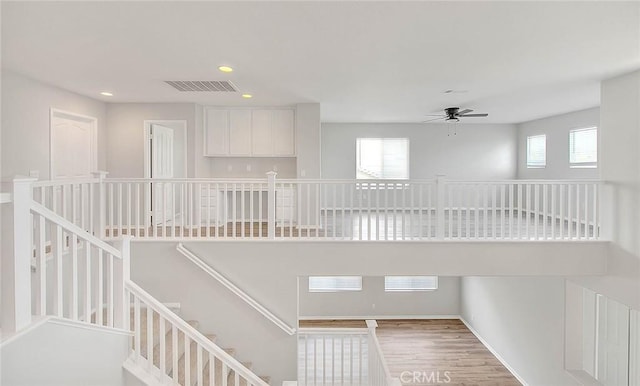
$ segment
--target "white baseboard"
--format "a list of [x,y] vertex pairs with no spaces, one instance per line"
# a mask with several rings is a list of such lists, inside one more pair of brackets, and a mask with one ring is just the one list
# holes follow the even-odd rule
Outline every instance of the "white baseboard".
[[462,322],[491,353],[501,362],[503,366],[509,370],[520,383],[525,386],[528,386],[527,382],[511,367],[508,363],[477,331],[461,316],[458,317]]
[[366,316],[357,315],[355,316],[309,316],[299,317],[299,320],[368,320],[404,320],[408,319],[413,320],[440,319],[460,319],[460,315],[380,315],[374,316],[370,315]]

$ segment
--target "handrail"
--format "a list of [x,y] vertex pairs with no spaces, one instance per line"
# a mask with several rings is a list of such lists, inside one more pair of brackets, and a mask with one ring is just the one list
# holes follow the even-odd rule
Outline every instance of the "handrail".
[[443,181],[446,184],[454,183],[452,184],[503,184],[507,183],[520,184],[552,184],[575,183],[580,184],[585,183],[602,184],[604,181],[597,179],[556,179],[558,180],[550,179],[514,179],[492,180],[488,181],[482,180],[463,180],[447,179]]
[[55,223],[67,231],[76,235],[80,238],[104,250],[117,258],[122,258],[121,252],[117,249],[91,234],[76,225],[53,212],[37,202],[33,201],[31,204],[31,211],[32,211]]
[[368,328],[330,328],[332,327],[324,328],[315,327],[311,328],[298,328],[298,335],[309,334],[329,334],[333,335],[334,334],[338,335],[343,334],[349,335],[358,334],[368,334]]
[[48,187],[61,185],[72,184],[78,184],[97,183],[101,182],[99,178],[89,177],[84,178],[66,178],[62,179],[42,180],[34,181],[32,184],[33,187]]
[[196,329],[174,313],[168,308],[143,289],[130,280],[125,283],[126,289],[140,299],[161,316],[175,326],[184,332],[190,340],[194,341],[230,367],[234,371],[252,384],[258,386],[268,386],[268,384],[248,369],[240,362],[210,340]]
[[188,249],[181,243],[179,243],[176,249],[200,268],[253,308],[289,335],[293,335],[296,333],[296,329],[290,326],[267,309],[245,292],[217,271]]
[[371,342],[373,342],[373,346],[374,347],[370,348],[375,350],[383,368],[384,374],[388,385],[394,385],[395,381],[392,377],[387,364],[376,334],[377,323],[376,320],[366,320],[367,327],[369,331],[369,337],[371,338]]

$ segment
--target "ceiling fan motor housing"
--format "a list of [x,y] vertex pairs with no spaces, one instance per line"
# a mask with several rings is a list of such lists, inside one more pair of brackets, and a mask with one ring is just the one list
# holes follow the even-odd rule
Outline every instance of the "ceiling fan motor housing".
[[454,120],[458,121],[458,113],[459,109],[460,108],[456,107],[445,108],[445,112],[447,116],[446,120]]

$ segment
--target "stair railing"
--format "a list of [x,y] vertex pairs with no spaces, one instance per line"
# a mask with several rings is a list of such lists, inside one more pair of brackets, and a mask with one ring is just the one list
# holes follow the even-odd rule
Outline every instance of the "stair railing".
[[400,386],[401,384],[400,379],[392,377],[385,359],[379,342],[376,334],[377,322],[374,320],[367,320],[369,354],[369,365],[368,369],[369,373],[369,386]]
[[[131,281],[126,281],[126,293],[131,302],[133,315],[132,326],[134,333],[132,348],[134,361],[162,380],[169,378],[179,385],[227,385],[268,386],[268,384],[237,360],[141,288]],[[146,326],[142,325],[142,312],[146,312]],[[146,346],[142,347],[142,335],[145,329]],[[179,356],[181,351],[184,352],[183,360]],[[167,357],[167,352],[172,353],[170,358]]]
[[121,329],[128,329],[128,306],[124,293],[124,283],[129,277],[129,260],[130,238],[124,237],[114,241],[112,246],[92,234],[89,229],[85,229],[62,217],[33,199],[33,178],[20,177],[14,179],[11,204],[13,224],[3,236],[9,236],[13,230],[13,248],[9,251],[3,244],[2,267],[3,298],[2,327],[7,333],[16,332],[31,324],[33,309],[36,316],[54,316],[85,323]]
[[186,257],[197,266],[250,306],[271,322],[281,329],[289,335],[295,335],[296,329],[290,326],[284,321],[278,317],[256,300],[204,261],[198,256],[187,248],[182,243],[178,243],[176,250]]

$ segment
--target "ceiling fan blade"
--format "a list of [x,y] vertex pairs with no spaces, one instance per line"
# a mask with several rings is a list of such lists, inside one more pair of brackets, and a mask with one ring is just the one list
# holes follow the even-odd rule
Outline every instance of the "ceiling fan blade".
[[489,115],[486,113],[481,113],[479,114],[468,114],[460,115],[460,114],[457,116],[464,117],[486,117]]
[[442,117],[426,120],[427,121],[423,121],[420,123],[425,123],[438,120],[441,120],[445,118],[444,116],[440,116]]
[[458,112],[457,115],[461,115],[472,112],[474,110],[469,109],[465,109],[463,110]]
[[428,115],[424,115],[426,116],[441,117],[446,117],[446,115],[442,114],[426,114]]

